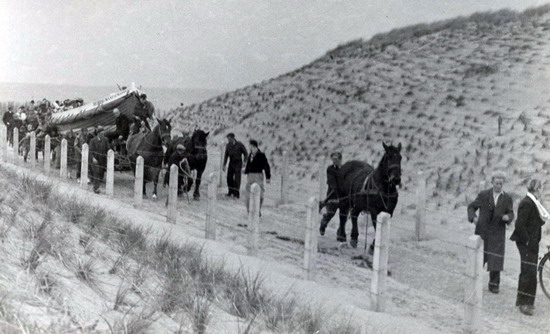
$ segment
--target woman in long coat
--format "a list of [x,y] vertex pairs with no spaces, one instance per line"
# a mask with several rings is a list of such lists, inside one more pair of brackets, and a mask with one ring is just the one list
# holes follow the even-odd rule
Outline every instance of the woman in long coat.
[[[506,193],[502,189],[505,178],[504,173],[496,172],[492,178],[492,182],[493,188],[480,192],[476,199],[468,205],[468,221],[476,223],[475,234],[480,236],[484,242],[484,263],[487,263],[487,269],[490,273],[489,291],[495,293],[499,293],[500,273],[503,269],[505,250],[505,237],[506,226],[512,222],[514,218],[512,198]],[[476,215],[477,210],[479,210],[479,219]]]

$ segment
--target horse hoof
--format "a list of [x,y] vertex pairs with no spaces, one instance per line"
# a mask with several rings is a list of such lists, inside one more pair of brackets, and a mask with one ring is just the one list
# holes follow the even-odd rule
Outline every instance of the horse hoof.
[[350,242],[350,246],[353,248],[357,248],[358,241],[356,240],[351,240]]
[[157,200],[157,195],[155,194],[153,194],[152,198],[153,200]]

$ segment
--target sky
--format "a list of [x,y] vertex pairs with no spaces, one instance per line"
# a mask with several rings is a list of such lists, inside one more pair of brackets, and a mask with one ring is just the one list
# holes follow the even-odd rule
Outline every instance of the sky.
[[145,87],[200,88],[231,90],[274,77],[307,64],[339,45],[358,38],[368,39],[377,33],[417,23],[426,23],[481,11],[490,11],[505,8],[519,10],[548,3],[550,0],[274,0],[183,0],[127,1],[105,0],[0,0],[0,82],[43,83],[99,86],[128,85],[132,82]]

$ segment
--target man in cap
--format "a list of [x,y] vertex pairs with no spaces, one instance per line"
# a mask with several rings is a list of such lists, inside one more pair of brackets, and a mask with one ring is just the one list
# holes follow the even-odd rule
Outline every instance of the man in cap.
[[[342,163],[342,154],[339,152],[333,152],[330,156],[332,160],[333,164],[328,167],[326,171],[327,177],[327,184],[328,186],[326,199],[320,203],[320,209],[326,206],[326,212],[324,213],[321,221],[319,230],[321,235],[324,235],[327,225],[339,209],[340,226],[343,226],[342,221],[345,223],[347,219],[347,212],[340,209],[340,195],[338,177],[339,170],[341,169]],[[338,241],[344,241],[341,236],[337,235]]]
[[223,170],[225,173],[227,161],[229,160],[229,167],[227,171],[227,177],[228,193],[226,196],[230,197],[233,196],[236,198],[240,198],[241,173],[243,161],[248,155],[247,151],[243,143],[235,139],[235,135],[232,133],[227,134],[228,143],[225,150],[223,166]]
[[[186,187],[187,185],[188,177],[190,177],[190,168],[186,156],[186,150],[184,144],[178,144],[175,151],[173,152],[169,158],[169,169],[174,163],[178,168],[178,195],[183,193],[184,190],[187,191]],[[166,177],[170,177],[168,172]]]
[[134,116],[140,119],[144,123],[148,130],[151,130],[151,124],[153,120],[155,108],[151,102],[147,100],[147,95],[142,93],[139,97],[139,103],[136,104],[134,111]]
[[95,193],[99,193],[99,188],[104,176],[106,170],[107,160],[107,154],[110,148],[109,144],[105,136],[104,129],[101,125],[97,127],[97,134],[90,142],[89,146],[89,150],[92,162],[92,177],[93,189]]

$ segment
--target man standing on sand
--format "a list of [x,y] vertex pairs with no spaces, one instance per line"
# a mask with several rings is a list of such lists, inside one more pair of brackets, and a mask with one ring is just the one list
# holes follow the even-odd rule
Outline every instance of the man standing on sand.
[[259,150],[257,140],[250,140],[249,145],[250,153],[248,157],[244,173],[247,175],[247,182],[245,190],[247,213],[249,212],[250,192],[252,184],[257,183],[260,187],[260,209],[262,205],[265,190],[264,187],[264,171],[266,180],[269,185],[271,176],[270,170],[270,166],[264,153]]
[[[339,152],[333,152],[330,156],[332,160],[333,164],[327,168],[326,172],[327,174],[327,184],[328,186],[326,199],[320,203],[320,210],[324,207],[326,207],[326,211],[322,218],[319,230],[321,235],[324,235],[327,225],[339,209],[339,214],[340,222],[344,221],[344,225],[347,219],[347,212],[340,211],[340,201],[338,179],[338,174],[342,164],[342,154]],[[341,222],[340,226],[342,226]]]
[[229,167],[227,171],[227,176],[228,194],[225,195],[229,197],[233,196],[238,199],[240,197],[241,175],[243,161],[248,155],[247,151],[243,143],[235,139],[235,136],[232,132],[227,135],[228,143],[226,146],[223,165],[223,170],[225,173],[227,161],[229,160]]
[[107,162],[107,155],[110,148],[108,141],[104,135],[104,130],[102,126],[98,126],[97,129],[98,134],[90,141],[89,148],[90,153],[92,160],[92,177],[93,189],[95,193],[99,193],[99,188],[104,176],[106,170]]
[[7,132],[6,135],[7,135],[6,139],[11,143],[12,142],[12,138],[11,137],[13,133],[13,126],[14,114],[11,106],[9,106],[7,111],[3,114],[3,123],[5,124]]
[[[475,234],[480,236],[484,242],[484,263],[487,263],[487,269],[490,274],[489,291],[496,294],[499,293],[500,273],[503,269],[505,250],[505,237],[506,225],[508,225],[514,220],[513,203],[512,198],[502,190],[506,177],[503,172],[495,172],[492,176],[492,189],[485,190],[479,193],[476,199],[468,205],[468,220],[476,225]],[[479,219],[476,213],[479,209]]]

